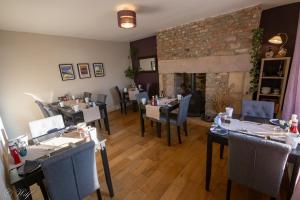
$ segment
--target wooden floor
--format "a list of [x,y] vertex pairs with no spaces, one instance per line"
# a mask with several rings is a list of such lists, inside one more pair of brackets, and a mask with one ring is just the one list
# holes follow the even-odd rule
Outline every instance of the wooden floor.
[[[225,159],[219,160],[219,146],[214,146],[211,191],[207,192],[204,187],[205,182],[206,142],[207,132],[207,128],[188,121],[188,129],[189,133],[188,137],[182,136],[183,144],[178,144],[177,137],[175,129],[172,129],[172,146],[168,148],[166,137],[165,126],[162,126],[162,138],[156,137],[156,128],[150,126],[150,122],[146,120],[146,130],[145,137],[140,137],[140,130],[138,114],[131,111],[126,115],[122,115],[118,110],[109,114],[111,133],[110,137],[102,128],[101,133],[107,140],[107,149],[115,195],[112,199],[116,199],[140,200],[144,199],[155,200],[187,200],[217,200],[225,199],[226,192],[227,172],[227,149],[225,149]],[[256,193],[234,183],[232,189],[232,200],[269,199],[269,197]],[[101,191],[103,199],[110,199],[104,177],[100,155],[98,152],[97,159],[97,164],[101,187]],[[37,187],[35,185],[33,195],[33,199],[42,199]],[[97,199],[95,193],[86,199]]]

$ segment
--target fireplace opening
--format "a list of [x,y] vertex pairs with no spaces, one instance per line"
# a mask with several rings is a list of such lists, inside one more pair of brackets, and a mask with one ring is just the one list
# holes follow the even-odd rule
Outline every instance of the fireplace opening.
[[205,113],[205,98],[206,78],[206,74],[204,73],[176,73],[175,76],[175,93],[177,94],[181,94],[184,96],[190,94],[192,94],[189,107],[188,115],[192,117],[199,117],[204,115]]

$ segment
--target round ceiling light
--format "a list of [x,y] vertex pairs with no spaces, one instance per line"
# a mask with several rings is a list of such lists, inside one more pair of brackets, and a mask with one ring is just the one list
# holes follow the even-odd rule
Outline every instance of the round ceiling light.
[[129,29],[127,28],[132,28],[136,27],[136,13],[134,11],[130,10],[120,10],[120,12],[119,10],[117,14],[118,20],[118,25],[120,28],[124,28]]

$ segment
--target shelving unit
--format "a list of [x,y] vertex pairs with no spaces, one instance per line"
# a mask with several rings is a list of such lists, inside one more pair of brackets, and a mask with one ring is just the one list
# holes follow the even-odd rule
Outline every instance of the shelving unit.
[[[274,102],[275,106],[274,110],[276,115],[279,115],[281,111],[282,107],[283,100],[285,92],[287,80],[290,64],[290,57],[283,57],[281,58],[264,58],[261,60],[261,64],[257,96],[257,100],[270,101]],[[262,94],[261,91],[263,87],[270,87],[271,89],[271,93],[267,94]],[[275,94],[273,89],[279,89],[279,94]]]

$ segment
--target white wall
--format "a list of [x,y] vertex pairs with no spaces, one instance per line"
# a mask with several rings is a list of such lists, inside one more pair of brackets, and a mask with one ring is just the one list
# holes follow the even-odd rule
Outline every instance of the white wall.
[[[43,101],[48,102],[56,101],[58,96],[62,96],[68,92],[75,95],[87,91],[94,93],[104,93],[108,95],[107,103],[109,109],[113,109],[117,103],[113,99],[111,93],[111,89],[116,85],[123,87],[130,82],[124,75],[124,71],[128,66],[129,43],[121,42],[106,42],[102,41],[53,36],[5,31],[0,31],[0,107],[1,113],[9,138],[12,138],[25,133],[29,133],[28,124],[29,121],[42,118],[42,114],[35,103],[33,97],[24,93],[28,93]],[[76,80],[62,81],[58,65],[65,63],[72,63],[76,76]],[[92,78],[84,79],[79,79],[77,67],[77,63],[89,63]],[[94,77],[92,62],[104,62],[105,77]]]

